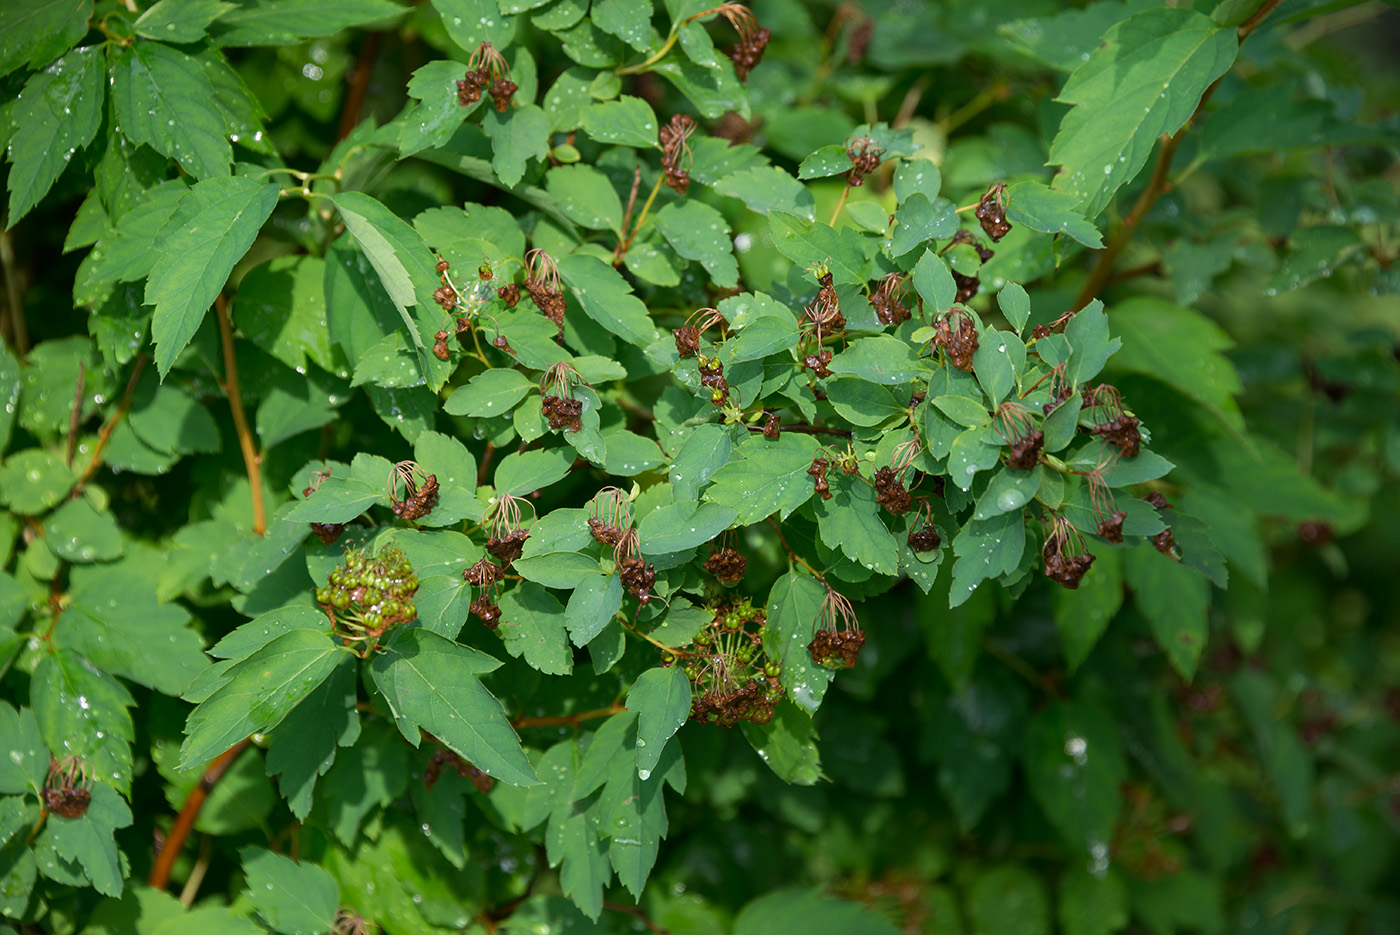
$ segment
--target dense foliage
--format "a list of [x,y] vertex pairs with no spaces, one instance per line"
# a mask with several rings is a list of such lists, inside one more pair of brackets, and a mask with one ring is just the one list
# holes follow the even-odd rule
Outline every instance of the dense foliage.
[[1400,928],[1400,661],[1394,556],[1400,553],[1399,86],[1374,66],[1394,50],[1398,16],[1384,5],[1280,0],[947,3],[640,0],[8,0],[0,5],[0,131],[7,145],[0,372],[0,933],[660,932],[702,934],[1393,932]]

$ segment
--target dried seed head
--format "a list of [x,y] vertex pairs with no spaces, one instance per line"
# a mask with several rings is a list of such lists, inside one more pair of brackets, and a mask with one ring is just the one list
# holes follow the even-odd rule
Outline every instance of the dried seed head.
[[696,123],[689,115],[679,114],[673,116],[670,122],[659,129],[659,140],[661,147],[661,162],[666,183],[679,194],[685,194],[689,185],[689,172],[693,159],[687,140],[696,130]]
[[931,344],[942,348],[952,366],[971,373],[973,367],[972,359],[979,345],[978,334],[971,315],[963,309],[953,308],[943,313],[935,319],[934,326],[935,335]]
[[847,175],[848,184],[852,187],[859,187],[864,184],[865,176],[877,170],[881,164],[884,148],[875,143],[867,136],[848,139],[846,146],[846,154],[852,166]]
[[1010,231],[1011,225],[1006,221],[1005,206],[1005,183],[997,182],[982,197],[975,212],[983,230],[993,242],[997,242]]

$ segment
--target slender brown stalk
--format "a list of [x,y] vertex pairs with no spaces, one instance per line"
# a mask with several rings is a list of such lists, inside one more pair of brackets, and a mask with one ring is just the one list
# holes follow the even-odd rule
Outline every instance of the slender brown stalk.
[[584,721],[608,717],[627,712],[624,704],[614,704],[605,708],[589,710],[569,715],[530,717],[515,718],[511,722],[512,726],[518,729],[537,727],[566,726],[576,727]]
[[98,469],[101,463],[104,450],[116,426],[129,409],[134,392],[148,359],[144,354],[137,357],[131,376],[116,409],[101,429],[91,458],[82,475],[74,486],[71,496],[75,498],[81,494],[82,490]]
[[81,414],[85,385],[85,361],[79,361],[79,368],[70,415],[69,429],[65,459],[66,466],[71,469],[77,441],[77,434],[81,419]]
[[383,32],[370,32],[366,36],[360,50],[344,101],[341,117],[337,133],[337,142],[349,136],[359,122],[368,88],[383,40]]
[[23,302],[23,294],[19,278],[19,272],[9,228],[0,223],[0,265],[3,269],[5,278],[9,332],[8,334],[17,356],[24,357],[29,351],[29,338]]
[[[1081,288],[1072,307],[1078,311],[1099,295],[1109,282],[1115,265],[1143,220],[1162,195],[1171,189],[1168,177],[1174,157],[1185,135],[1192,127],[1222,80],[1218,79],[1206,89],[1190,119],[1172,136],[1163,136],[1156,163],[1151,177],[1119,229],[1099,256]],[[1237,28],[1237,41],[1241,43],[1258,28],[1269,14],[1280,4],[1281,0],[1264,0],[1252,15]]]
[[251,490],[253,522],[254,531],[260,536],[265,534],[266,520],[260,469],[261,454],[256,450],[241,398],[232,331],[227,311],[227,298],[221,293],[216,297],[215,306],[221,339],[225,371],[222,385],[228,398],[240,445]]
[[211,791],[232,766],[242,752],[248,747],[250,740],[244,740],[235,745],[211,762],[197,784],[191,791],[164,842],[157,854],[147,881],[150,886],[157,889],[164,889],[168,884],[173,866]]
[[[641,180],[641,166],[639,161],[634,168],[634,175],[621,227],[623,231],[627,230],[630,224],[638,193]],[[613,266],[621,264],[626,248],[626,243],[620,239],[614,253]]]

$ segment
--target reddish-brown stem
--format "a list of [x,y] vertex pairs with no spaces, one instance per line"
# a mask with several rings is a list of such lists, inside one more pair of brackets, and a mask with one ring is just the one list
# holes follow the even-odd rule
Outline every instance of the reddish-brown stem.
[[65,463],[71,469],[77,441],[77,434],[81,418],[81,413],[85,384],[85,362],[80,361],[73,402],[70,414],[69,430],[66,450]]
[[[794,424],[781,424],[781,431],[802,434],[827,434],[839,436],[845,438],[852,438],[851,430],[800,423]],[[762,426],[754,425],[748,425],[749,431],[762,431]]]
[[0,267],[4,272],[7,300],[7,316],[3,322],[8,325],[6,337],[10,338],[17,357],[23,358],[27,355],[29,348],[29,338],[23,300],[23,290],[19,279],[20,273],[14,252],[10,229],[4,224],[0,224]]
[[211,791],[249,744],[251,740],[244,740],[235,745],[211,762],[197,784],[191,791],[155,859],[147,881],[150,886],[157,889],[164,889],[168,884],[173,866]]
[[255,533],[260,536],[265,534],[266,520],[260,469],[261,455],[256,449],[241,398],[232,331],[227,311],[227,300],[221,292],[214,301],[221,338],[225,372],[222,384],[228,398],[251,489],[253,526]]
[[83,488],[99,468],[105,447],[120,420],[129,409],[133,394],[147,361],[145,354],[137,358],[131,375],[117,408],[101,429],[91,458],[83,474],[74,486],[71,496],[75,498],[80,495]]
[[[634,175],[621,227],[624,232],[630,224],[641,180],[641,166],[639,161],[634,168]],[[620,239],[614,253],[613,265],[616,266],[621,264],[626,248],[624,242]]]
[[494,444],[488,442],[480,465],[478,471],[477,486],[482,486],[485,484],[495,449]]
[[624,704],[614,704],[605,708],[589,710],[569,715],[530,717],[515,718],[511,722],[512,726],[518,729],[537,727],[567,726],[576,727],[584,721],[608,717],[627,712]]
[[342,112],[337,134],[337,142],[348,137],[358,123],[374,68],[383,39],[383,34],[379,32],[369,32],[362,44],[355,68],[350,78],[350,84],[344,100]]
[[649,930],[657,935],[670,935],[670,931],[657,925],[638,907],[606,901],[602,904],[604,909],[628,914],[633,916],[643,923]]
[[[1098,257],[1093,268],[1083,284],[1073,306],[1076,311],[1084,307],[1101,293],[1110,281],[1114,266],[1130,242],[1138,227],[1159,198],[1171,188],[1168,177],[1175,154],[1185,135],[1194,124],[1222,79],[1218,79],[1205,90],[1192,117],[1172,136],[1163,138],[1151,177],[1119,229]],[[1242,43],[1279,4],[1282,0],[1265,0],[1237,30],[1237,42]]]

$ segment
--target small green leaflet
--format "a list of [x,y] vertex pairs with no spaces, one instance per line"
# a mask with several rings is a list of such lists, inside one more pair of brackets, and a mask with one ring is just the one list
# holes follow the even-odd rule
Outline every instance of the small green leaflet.
[[713,483],[704,493],[707,501],[732,507],[737,513],[736,526],[757,522],[778,511],[785,517],[811,497],[814,491],[811,478],[806,474],[819,447],[818,442],[809,436],[786,433],[774,442],[751,434],[739,447],[739,458],[733,459],[713,475]]
[[658,146],[658,123],[650,105],[640,98],[624,95],[616,100],[591,105],[583,109],[581,113],[583,130],[599,143],[625,145],[641,148],[654,148]]
[[573,654],[564,628],[564,609],[550,592],[536,582],[526,581],[500,598],[501,620],[497,633],[511,656],[522,657],[532,667],[549,675],[567,675],[572,671]]
[[222,113],[218,110],[214,88],[198,61],[181,52],[160,43],[139,40],[117,52],[112,65],[111,93],[122,132],[134,143],[145,143],[161,154],[175,159],[197,180],[228,176],[232,153]]
[[1054,181],[1054,188],[1075,196],[1088,219],[1096,218],[1119,188],[1134,178],[1142,168],[1160,136],[1176,133],[1192,116],[1205,89],[1231,67],[1237,50],[1235,30],[1218,26],[1209,17],[1190,9],[1147,9],[1109,28],[1088,60],[1072,74],[1056,99],[1074,105],[1065,117],[1051,146],[1048,163],[1064,167]]
[[661,555],[694,548],[712,540],[730,526],[737,516],[737,511],[730,506],[711,502],[696,504],[686,501],[679,501],[649,512],[642,516],[638,524],[638,531],[641,553],[645,556]]
[[521,496],[550,485],[566,476],[573,462],[573,454],[565,449],[545,449],[510,454],[501,460],[495,472],[495,484],[498,495]]
[[642,301],[632,293],[631,285],[613,268],[596,257],[587,254],[575,253],[558,259],[557,264],[562,279],[586,314],[600,325],[629,343],[644,347],[651,343],[659,333]]
[[[389,0],[241,0],[234,10],[224,14],[210,30],[216,43],[226,46],[286,45],[307,39],[329,36],[349,27],[384,21],[402,14],[405,8]],[[490,9],[495,13],[494,2]]]
[[610,622],[621,607],[623,590],[620,579],[617,575],[604,576],[595,574],[584,578],[572,593],[565,611],[565,623],[574,646],[585,646]]
[[[291,811],[299,820],[304,820],[311,810],[315,784],[334,764],[338,747],[351,747],[360,736],[360,720],[355,708],[358,667],[353,657],[346,654],[325,682],[294,708],[271,735],[266,756],[266,772],[269,777],[277,775],[279,788]],[[305,608],[308,612],[321,613],[320,609]]]
[[813,661],[808,646],[812,639],[814,623],[826,594],[825,589],[810,575],[792,570],[776,581],[770,590],[766,607],[767,618],[763,638],[765,652],[782,666],[780,681],[794,703],[810,714],[818,708],[836,673]]
[[769,723],[761,725],[743,721],[740,726],[745,738],[768,767],[784,782],[796,785],[814,785],[824,777],[821,770],[819,750],[816,745],[816,733],[809,715],[791,702],[784,700],[779,702],[776,715]]
[[945,261],[929,247],[916,264],[913,272],[912,281],[916,291],[929,309],[936,313],[952,307],[956,297],[957,288]]
[[98,779],[129,793],[131,783],[133,726],[129,709],[136,704],[129,692],[113,678],[76,653],[55,652],[43,656],[31,679],[30,694],[34,713],[45,740],[51,749],[83,757],[89,763]]
[[1006,218],[1013,224],[1019,224],[1040,232],[1053,234],[1064,233],[1085,246],[1096,249],[1103,248],[1102,238],[1097,228],[1086,218],[1078,207],[1079,201],[1074,195],[1054,190],[1038,181],[1025,180],[1011,184],[1007,190]]
[[639,778],[645,782],[649,779],[660,758],[667,741],[688,719],[691,706],[691,688],[689,680],[679,666],[650,668],[637,678],[627,696],[627,709],[638,713],[636,748],[636,762]]
[[652,0],[594,0],[591,15],[592,23],[598,28],[621,39],[633,48],[641,52],[649,51],[652,30],[650,23],[652,12]]
[[483,42],[491,42],[496,49],[501,50],[510,45],[516,32],[515,16],[503,15],[496,0],[432,0],[432,5],[440,15],[449,37],[465,52],[469,53],[474,50]]
[[327,631],[294,630],[280,636],[227,671],[222,684],[190,714],[186,727],[186,739],[181,751],[180,769],[199,767],[250,735],[274,727],[302,700],[329,676],[341,651]]
[[510,412],[536,384],[517,370],[506,368],[496,368],[479,373],[466,384],[455,389],[444,406],[444,411],[450,415],[481,417],[490,417],[504,415]]
[[0,5],[0,76],[7,75],[26,62],[33,69],[42,68],[82,38],[88,29],[88,21],[92,14],[92,0],[9,0]]
[[387,459],[361,451],[355,458],[348,470],[329,468],[329,474],[307,498],[286,515],[286,520],[302,522],[345,523],[354,519],[376,504],[388,506],[386,485],[393,466]]
[[815,220],[814,198],[808,189],[784,169],[775,166],[751,167],[725,176],[713,185],[715,190],[721,194],[740,199],[751,209],[761,214],[767,214],[777,211],[789,213],[808,221]]
[[622,237],[623,206],[608,177],[592,166],[580,164],[553,167],[546,175],[545,182],[547,190],[555,199],[561,211],[580,226],[592,230],[608,229]]
[[1018,335],[1022,333],[1030,315],[1030,304],[1029,297],[1025,290],[1020,284],[1013,282],[1007,282],[997,294],[998,306]]
[[953,567],[949,603],[950,608],[957,607],[967,600],[980,582],[1015,570],[1020,562],[1025,546],[1024,517],[1019,510],[998,515],[986,520],[970,520],[958,534],[953,543],[954,553],[957,557]]
[[482,125],[491,139],[493,150],[492,167],[504,188],[514,188],[524,176],[527,163],[531,158],[542,161],[549,155],[550,120],[544,111],[533,103],[513,108],[504,118],[493,109],[487,109]]
[[910,343],[887,334],[855,340],[843,351],[834,356],[828,367],[834,372],[854,374],[868,381],[883,384],[900,384],[926,377],[926,371]]
[[888,251],[891,257],[898,258],[933,239],[950,238],[959,229],[959,220],[952,202],[942,197],[932,202],[921,192],[914,192],[897,207],[895,214],[895,222]]
[[94,46],[72,51],[44,71],[29,77],[9,116],[14,126],[24,129],[11,137],[7,152],[12,168],[6,181],[10,196],[7,224],[11,227],[40,201],[66,167],[78,148],[85,148],[92,140],[101,121],[104,92],[103,82],[104,62],[101,47]]
[[699,261],[718,287],[731,288],[737,285],[739,269],[733,255],[729,227],[723,216],[715,209],[699,201],[689,200],[684,202],[668,204],[654,215],[653,223],[679,255],[689,259]]
[[829,547],[840,551],[857,564],[881,574],[892,575],[896,573],[898,560],[898,543],[880,518],[881,509],[876,501],[873,488],[863,480],[847,479],[843,477],[831,484],[832,499],[818,499],[816,509],[821,540]]
[[419,728],[430,733],[461,756],[503,782],[525,786],[540,784],[499,702],[482,685],[478,676],[500,665],[493,658],[424,630],[411,628],[400,631],[369,663],[373,679],[387,701],[402,733],[414,747],[420,742]]
[[468,107],[462,107],[459,103],[455,81],[461,77],[465,69],[461,63],[449,60],[440,60],[423,65],[414,72],[408,83],[408,94],[421,103],[403,115],[397,139],[400,151],[404,156],[447,143],[468,114],[480,106],[481,99]]
[[152,335],[156,347],[155,358],[162,379],[194,335],[207,312],[223,288],[235,264],[244,256],[277,203],[278,191],[276,184],[264,184],[243,176],[200,181],[184,195],[158,238],[159,256],[150,274],[144,296],[146,304],[154,305]]
[[176,43],[189,43],[202,39],[209,24],[228,11],[238,9],[235,4],[218,0],[159,0],[134,21],[131,28],[142,37]]
[[327,870],[310,863],[302,863],[261,848],[247,847],[240,851],[245,875],[245,893],[261,919],[273,930],[284,935],[320,935],[335,928],[335,917],[340,905],[340,891],[335,879]]

